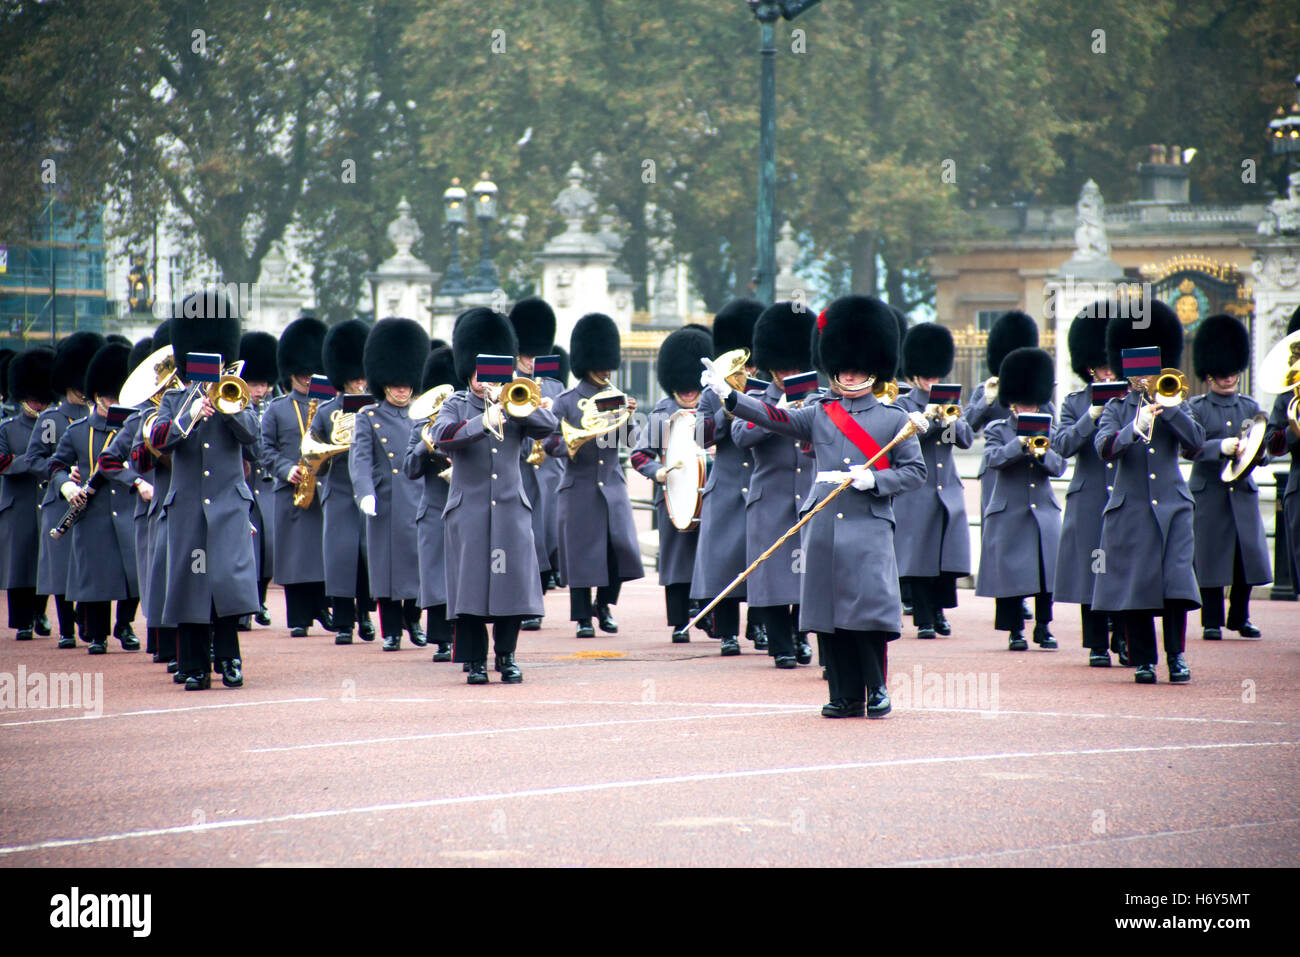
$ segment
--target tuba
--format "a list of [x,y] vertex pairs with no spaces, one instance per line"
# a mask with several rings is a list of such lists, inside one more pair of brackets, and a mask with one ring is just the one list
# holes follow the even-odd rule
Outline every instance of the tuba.
[[1260,385],[1263,391],[1279,395],[1289,392],[1293,395],[1288,403],[1286,413],[1288,424],[1295,435],[1300,436],[1300,330],[1287,336],[1270,349],[1260,366]]
[[[606,382],[606,388],[592,396],[578,400],[578,406],[582,413],[579,426],[575,428],[565,420],[561,419],[561,434],[570,458],[574,457],[579,449],[590,440],[613,432],[625,424],[631,414],[626,395]],[[621,404],[614,408],[601,410],[599,406],[612,400],[622,398]]]
[[[1180,370],[1166,367],[1162,369],[1153,379],[1150,385],[1150,391],[1143,393],[1152,401],[1145,403],[1139,403],[1138,412],[1139,416],[1144,406],[1154,405],[1167,408],[1174,407],[1182,403],[1187,397],[1189,390],[1187,379]],[[1139,428],[1135,416],[1134,431],[1143,441],[1149,444],[1152,438],[1154,423],[1151,430],[1144,432]]]
[[119,401],[122,405],[138,407],[148,400],[156,407],[160,405],[163,393],[174,388],[184,388],[183,384],[176,372],[176,365],[171,346],[169,345],[154,351],[131,372],[120,390]]

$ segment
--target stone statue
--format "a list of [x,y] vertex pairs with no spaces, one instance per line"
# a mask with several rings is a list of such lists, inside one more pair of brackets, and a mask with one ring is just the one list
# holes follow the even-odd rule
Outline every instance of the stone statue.
[[1087,260],[1108,260],[1110,255],[1110,247],[1105,228],[1104,217],[1104,201],[1096,182],[1090,179],[1083,186],[1076,208],[1077,217],[1075,234],[1076,250],[1072,258],[1076,261]]
[[1300,170],[1289,173],[1287,196],[1275,200],[1266,207],[1264,216],[1257,228],[1257,233],[1269,236],[1278,235],[1300,235]]
[[586,175],[580,165],[575,160],[566,175],[569,185],[559,193],[552,205],[566,222],[566,232],[571,233],[582,233],[585,218],[596,209],[597,203],[594,195],[582,185]]

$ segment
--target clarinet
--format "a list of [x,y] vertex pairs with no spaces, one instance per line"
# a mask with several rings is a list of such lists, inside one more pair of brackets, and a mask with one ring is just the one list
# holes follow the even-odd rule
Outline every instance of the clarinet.
[[71,504],[57,526],[51,529],[50,537],[55,540],[59,539],[64,535],[82,518],[90,502],[90,493],[99,488],[103,483],[100,473],[96,472],[90,479],[80,486],[78,492],[82,497],[80,504]]

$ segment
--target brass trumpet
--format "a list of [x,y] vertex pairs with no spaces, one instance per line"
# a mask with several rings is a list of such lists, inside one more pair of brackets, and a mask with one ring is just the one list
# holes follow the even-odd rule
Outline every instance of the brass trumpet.
[[1180,370],[1166,367],[1150,382],[1150,391],[1143,390],[1143,394],[1153,401],[1146,403],[1139,403],[1138,412],[1134,422],[1134,432],[1146,443],[1150,443],[1154,427],[1154,420],[1150,429],[1143,431],[1138,424],[1138,419],[1143,408],[1152,405],[1168,408],[1175,407],[1185,400],[1189,392],[1189,387],[1186,378]]
[[1050,440],[1048,436],[1044,435],[1036,435],[1029,437],[1026,445],[1027,451],[1032,455],[1042,458],[1050,446]]
[[[513,418],[523,418],[533,413],[540,405],[542,397],[539,384],[531,378],[518,377],[488,395],[489,401],[500,406],[503,412]],[[503,430],[489,427],[489,432],[498,439],[503,439]]]
[[[228,415],[234,415],[246,408],[251,402],[251,393],[247,384],[239,375],[244,365],[242,360],[228,366],[219,379],[215,382],[210,383],[205,391],[208,401],[218,412]],[[180,429],[182,437],[188,437],[197,421],[192,419],[189,425]],[[197,395],[197,391],[194,396],[188,394],[179,407],[184,409]],[[192,383],[191,390],[196,389]]]
[[954,404],[940,405],[934,404],[926,405],[925,414],[928,418],[936,420],[943,418],[958,418],[961,414],[961,406]]

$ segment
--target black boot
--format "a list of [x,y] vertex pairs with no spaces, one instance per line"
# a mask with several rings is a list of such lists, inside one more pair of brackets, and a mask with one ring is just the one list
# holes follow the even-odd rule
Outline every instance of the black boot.
[[201,673],[187,675],[184,684],[185,690],[208,690],[211,685],[211,674],[206,670]]
[[254,617],[255,622],[264,627],[269,627],[272,623],[271,616],[269,610],[265,605],[261,605],[258,611]]
[[43,611],[34,621],[34,630],[37,636],[48,637],[51,633],[51,626],[48,617]]
[[614,634],[618,633],[618,624],[612,616],[611,610],[609,604],[598,604],[595,609],[597,621],[601,630],[607,633]]
[[1173,656],[1168,663],[1169,681],[1172,683],[1185,683],[1190,681],[1191,677],[1190,670],[1186,662],[1183,654],[1180,653]]
[[468,674],[467,683],[473,685],[480,685],[489,683],[485,659],[468,663]]
[[224,686],[232,688],[242,687],[243,683],[242,666],[242,660],[237,659],[221,659],[217,662]]
[[595,638],[595,632],[590,618],[577,621],[576,638]]
[[515,662],[513,654],[497,655],[498,665],[497,669],[500,673],[502,683],[510,683],[514,684],[521,683],[523,679],[521,671]]
[[401,634],[385,636],[383,641],[382,650],[386,652],[391,651],[396,651],[400,650],[401,644]]
[[237,624],[237,630],[241,632],[248,632],[252,630],[252,615],[244,615],[239,617]]
[[433,656],[433,662],[450,662],[452,659],[452,652],[449,644],[445,642],[438,642],[437,649]]
[[733,656],[737,656],[741,654],[741,649],[738,641],[735,636],[726,636],[721,639],[721,646],[720,653],[722,657]]
[[542,624],[542,617],[531,617],[521,620],[520,627],[520,631],[537,631],[541,630]]
[[942,609],[937,609],[935,617],[934,630],[940,635],[947,636],[951,635],[951,626]]
[[411,641],[416,647],[425,647],[427,644],[426,636],[422,627],[418,621],[412,621],[408,626],[407,630]]
[[672,643],[689,643],[690,639],[689,628],[682,626],[679,628],[675,628],[672,633]]
[[369,642],[374,641],[376,635],[374,625],[368,616],[363,615],[360,620],[357,628],[359,637],[364,641]]
[[866,715],[870,718],[881,718],[890,713],[892,706],[886,687],[882,685],[869,691],[866,707]]
[[1051,634],[1047,624],[1039,622],[1035,625],[1033,636],[1034,642],[1040,645],[1044,650],[1056,650],[1058,645],[1055,639]]
[[754,628],[752,640],[755,650],[768,650],[769,646],[769,642],[766,630],[766,625],[763,623],[758,623]]
[[812,650],[807,640],[807,636],[803,633],[796,633],[795,638],[795,655],[796,661],[800,664],[810,664],[812,659]]
[[335,645],[351,645],[353,642],[353,637],[351,631],[341,632],[336,634],[335,641]]
[[321,608],[316,612],[315,621],[319,622],[322,628],[328,631],[334,630],[331,616],[328,608]]
[[138,638],[134,632],[130,622],[115,626],[114,635],[119,641],[123,649],[129,651],[134,651],[139,650],[140,646]]
[[1027,650],[1028,645],[1023,636],[1023,632],[1015,631],[1009,634],[1009,641],[1008,648],[1012,651],[1022,651]]

